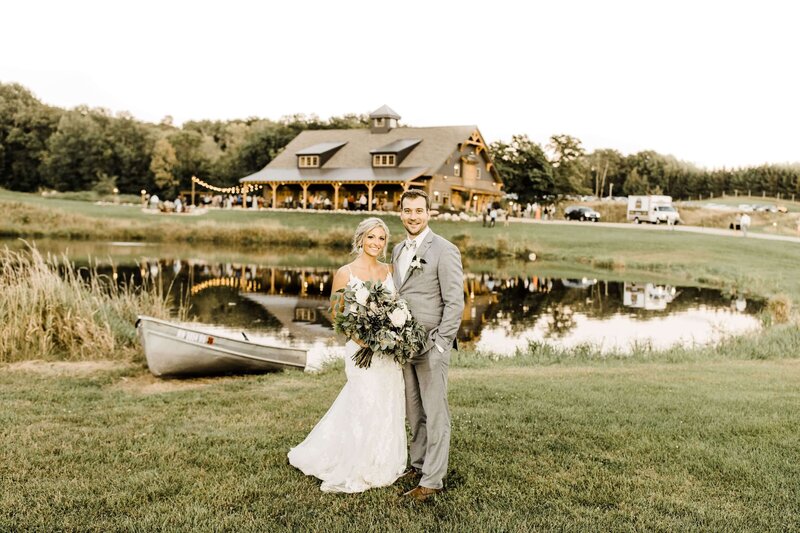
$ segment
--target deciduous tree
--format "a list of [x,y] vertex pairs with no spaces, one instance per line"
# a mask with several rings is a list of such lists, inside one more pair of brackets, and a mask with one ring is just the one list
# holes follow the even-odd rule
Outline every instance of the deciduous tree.
[[155,144],[150,165],[150,169],[154,176],[154,181],[158,190],[169,197],[173,197],[177,192],[179,182],[174,175],[173,171],[177,163],[177,159],[174,148],[166,138],[160,138]]
[[524,202],[532,202],[555,193],[555,186],[553,169],[541,146],[532,141],[525,135],[514,135],[510,143],[496,142],[491,144],[490,150],[497,169],[504,181],[504,191],[517,194],[519,201]]

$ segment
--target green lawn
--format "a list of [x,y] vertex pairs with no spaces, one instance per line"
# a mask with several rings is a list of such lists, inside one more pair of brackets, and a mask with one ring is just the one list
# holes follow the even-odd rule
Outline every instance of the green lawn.
[[800,360],[775,360],[670,364],[516,367],[451,370],[452,454],[446,492],[427,505],[411,504],[400,497],[404,484],[357,495],[323,494],[318,483],[286,465],[285,453],[308,433],[343,385],[343,374],[334,370],[316,376],[293,372],[258,376],[161,382],[135,368],[99,371],[84,375],[47,375],[8,369],[0,370],[1,475],[0,530],[275,531],[475,531],[587,530],[596,531],[788,531],[800,524],[800,468],[796,459],[800,443]]

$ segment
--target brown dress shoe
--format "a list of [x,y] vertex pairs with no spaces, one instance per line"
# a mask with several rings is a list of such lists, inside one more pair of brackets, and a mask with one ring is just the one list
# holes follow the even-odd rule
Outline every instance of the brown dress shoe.
[[403,495],[419,502],[423,502],[429,499],[435,495],[442,492],[443,489],[437,489],[420,486],[418,486]]
[[416,477],[421,477],[422,474],[420,470],[414,467],[410,467],[401,474],[398,480],[403,480],[410,479]]

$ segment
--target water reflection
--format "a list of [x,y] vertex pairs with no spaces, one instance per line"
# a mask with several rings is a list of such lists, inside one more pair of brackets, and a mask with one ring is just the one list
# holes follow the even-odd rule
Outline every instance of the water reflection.
[[481,327],[474,327],[472,338],[478,348],[502,354],[512,354],[518,349],[523,350],[532,342],[545,342],[567,348],[586,343],[594,345],[605,351],[617,350],[628,351],[635,346],[648,345],[657,348],[666,348],[678,344],[690,346],[716,342],[726,335],[757,329],[760,325],[756,315],[764,305],[759,301],[748,301],[741,295],[732,297],[716,290],[649,283],[611,282],[588,278],[574,279],[514,278],[495,283],[494,302],[484,313],[471,315],[473,322],[481,315]]
[[[533,342],[546,342],[565,347],[589,342],[606,350],[616,349],[627,350],[636,343],[665,348],[676,343],[697,344],[717,341],[722,335],[756,329],[761,303],[727,295],[719,291],[695,287],[681,287],[652,283],[616,282],[587,278],[565,278],[529,276],[503,276],[495,274],[466,272],[464,279],[465,309],[458,340],[495,353],[511,354]],[[121,275],[139,284],[144,277],[157,280],[190,306],[190,315],[194,320],[223,327],[244,329],[263,340],[307,347],[326,356],[336,356],[341,342],[332,336],[328,302],[334,271],[326,267],[291,268],[287,267],[194,260],[144,259],[135,266],[116,266]]]
[[626,282],[624,285],[624,295],[623,300],[625,306],[648,310],[665,310],[668,304],[672,302],[678,294],[677,288],[668,285],[664,286],[648,283],[630,283]]

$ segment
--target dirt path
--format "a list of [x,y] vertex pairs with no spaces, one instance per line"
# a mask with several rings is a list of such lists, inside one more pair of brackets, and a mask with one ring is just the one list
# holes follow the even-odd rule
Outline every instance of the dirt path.
[[594,223],[562,220],[550,220],[546,221],[520,218],[513,218],[509,222],[551,225],[581,225],[593,227],[603,227],[627,229],[632,229],[644,231],[672,231],[703,234],[730,237],[728,238],[749,238],[797,243],[800,244],[800,237],[749,232],[747,237],[744,237],[740,231],[729,230],[718,228],[711,228],[681,225],[675,226],[644,224],[599,222]]

